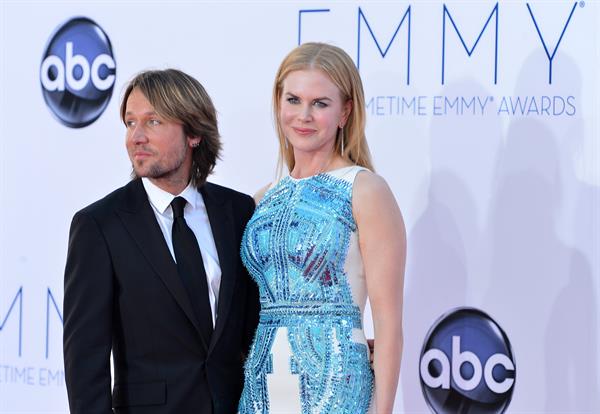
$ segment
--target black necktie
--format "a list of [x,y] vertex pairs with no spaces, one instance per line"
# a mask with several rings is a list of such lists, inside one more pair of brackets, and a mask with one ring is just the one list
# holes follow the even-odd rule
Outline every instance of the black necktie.
[[186,200],[182,197],[176,197],[171,203],[173,214],[172,239],[178,272],[188,293],[193,309],[199,322],[202,334],[207,342],[210,342],[213,328],[212,319],[212,314],[209,301],[208,287],[206,273],[204,267],[200,249],[196,238],[193,232],[187,224],[184,217],[184,208],[186,204]]

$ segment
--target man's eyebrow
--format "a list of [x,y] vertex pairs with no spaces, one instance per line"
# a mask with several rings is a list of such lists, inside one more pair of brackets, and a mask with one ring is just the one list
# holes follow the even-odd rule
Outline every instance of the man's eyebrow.
[[[141,114],[143,115],[157,115],[159,114],[155,111],[147,111],[143,113]],[[133,112],[131,111],[126,111],[125,115],[133,115]]]

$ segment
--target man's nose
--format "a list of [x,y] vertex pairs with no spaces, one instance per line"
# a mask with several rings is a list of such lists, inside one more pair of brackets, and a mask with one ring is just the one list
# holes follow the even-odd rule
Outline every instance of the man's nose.
[[148,140],[144,126],[140,124],[136,124],[134,128],[131,133],[131,137],[133,142],[137,144],[144,143],[148,141]]

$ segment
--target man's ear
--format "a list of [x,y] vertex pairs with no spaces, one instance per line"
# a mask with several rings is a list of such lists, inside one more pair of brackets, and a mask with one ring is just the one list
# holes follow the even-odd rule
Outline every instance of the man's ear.
[[194,148],[198,147],[202,139],[201,137],[188,137],[188,145],[193,148]]

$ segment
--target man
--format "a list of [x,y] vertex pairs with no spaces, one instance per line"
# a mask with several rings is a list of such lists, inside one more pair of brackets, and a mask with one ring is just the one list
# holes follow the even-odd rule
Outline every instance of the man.
[[[220,148],[215,109],[207,93],[197,80],[178,70],[140,72],[128,85],[121,104],[121,117],[126,126],[126,145],[133,167],[133,181],[77,213],[71,226],[65,277],[64,310],[64,351],[65,373],[71,413],[170,413],[176,414],[235,413],[243,382],[243,362],[258,320],[258,292],[239,259],[239,247],[244,228],[254,209],[253,200],[248,196],[205,181],[215,164]],[[111,395],[110,351],[114,360],[114,387]]]

